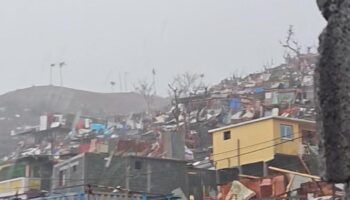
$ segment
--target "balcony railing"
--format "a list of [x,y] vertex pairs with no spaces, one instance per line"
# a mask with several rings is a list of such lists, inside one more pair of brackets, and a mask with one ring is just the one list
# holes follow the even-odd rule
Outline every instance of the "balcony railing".
[[21,178],[9,179],[11,180],[1,181],[0,184],[0,197],[4,197],[11,196],[18,194],[18,195],[26,193],[28,191],[38,189],[36,190],[40,190],[41,186],[41,179],[39,178],[33,178],[19,177]]

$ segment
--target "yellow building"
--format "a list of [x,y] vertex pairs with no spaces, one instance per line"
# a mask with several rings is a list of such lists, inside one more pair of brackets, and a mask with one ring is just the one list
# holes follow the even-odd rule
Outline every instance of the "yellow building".
[[209,131],[213,139],[213,153],[212,158],[217,169],[230,168],[260,162],[267,162],[273,160],[276,155],[284,155],[297,156],[303,153],[303,147],[302,142],[309,137],[308,133],[315,134],[315,123],[312,121],[274,116],[270,116],[237,124],[230,125],[225,127],[214,129]]

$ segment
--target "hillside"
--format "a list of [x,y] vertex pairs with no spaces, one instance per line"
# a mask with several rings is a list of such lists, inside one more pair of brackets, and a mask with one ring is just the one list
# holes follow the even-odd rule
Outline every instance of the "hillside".
[[[43,113],[48,112],[71,113],[76,113],[80,111],[82,115],[94,117],[102,117],[112,116],[120,114],[127,114],[137,112],[141,112],[146,110],[146,105],[142,96],[136,93],[98,93],[53,86],[37,86],[18,90],[1,95],[0,96],[0,141],[2,145],[0,145],[0,155],[8,151],[14,145],[10,138],[10,131],[19,126],[30,125],[34,125],[39,123],[39,116]],[[160,97],[155,97],[154,104],[156,108],[162,108],[168,105],[168,100]]]

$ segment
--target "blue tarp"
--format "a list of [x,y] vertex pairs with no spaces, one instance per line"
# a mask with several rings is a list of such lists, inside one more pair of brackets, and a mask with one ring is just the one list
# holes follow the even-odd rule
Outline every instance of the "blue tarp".
[[239,98],[232,98],[230,101],[230,108],[234,110],[239,110],[241,107],[241,103]]
[[254,93],[260,93],[264,92],[264,89],[262,87],[258,87],[254,89]]
[[98,133],[103,133],[106,129],[106,125],[102,124],[95,123],[91,124],[91,130]]

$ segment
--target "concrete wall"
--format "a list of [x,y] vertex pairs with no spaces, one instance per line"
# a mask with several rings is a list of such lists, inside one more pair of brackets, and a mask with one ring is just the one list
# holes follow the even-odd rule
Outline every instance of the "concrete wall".
[[[53,190],[61,192],[80,192],[84,191],[84,187],[82,185],[90,184],[94,186],[98,185],[101,186],[115,187],[119,186],[134,191],[141,191],[158,194],[166,194],[179,187],[187,194],[186,187],[187,189],[186,163],[185,161],[181,161],[165,159],[160,159],[140,157],[135,157],[131,156],[127,157],[113,157],[109,167],[106,167],[106,159],[109,154],[100,154],[86,153],[88,154],[83,154],[55,166],[53,174],[53,181],[54,179]],[[67,178],[65,186],[59,186],[59,171],[67,169]],[[104,190],[107,188],[100,188],[94,187],[95,191]],[[77,165],[75,173],[73,171],[73,165]]]
[[185,144],[183,136],[179,133],[174,131],[167,131],[162,133],[163,142],[164,146],[164,149],[166,153],[166,158],[174,159],[178,159],[182,160],[184,159],[185,151]]
[[[63,192],[61,193],[70,192],[82,192],[84,191],[84,187],[83,185],[85,184],[84,179],[85,172],[84,165],[84,154],[81,154],[65,161],[54,166],[52,177],[52,190],[56,192]],[[60,171],[64,170],[66,174],[66,180],[64,180],[65,185],[60,185]]]
[[[146,191],[150,193],[163,194],[169,193],[175,189],[180,187],[186,195],[189,191],[186,191],[187,185],[186,166],[186,162],[182,161],[159,159],[146,158],[138,157],[129,157],[130,171],[129,185],[131,190],[136,191]],[[135,169],[137,163],[141,163],[141,169]]]
[[127,188],[126,181],[128,176],[127,173],[127,161],[126,157],[113,157],[108,167],[106,167],[107,160],[105,159],[110,156],[107,154],[99,154],[87,153],[85,156],[85,179],[87,184],[92,184],[104,186],[114,186],[112,187],[120,186],[124,188]]

